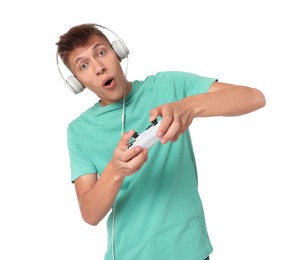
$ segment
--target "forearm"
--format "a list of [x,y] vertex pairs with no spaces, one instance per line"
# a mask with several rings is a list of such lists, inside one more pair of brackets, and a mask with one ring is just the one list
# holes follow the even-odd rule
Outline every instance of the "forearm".
[[217,82],[215,82],[210,87],[209,92],[184,98],[176,102],[164,104],[152,109],[150,112],[150,121],[154,120],[157,116],[161,116],[163,119],[161,124],[157,132],[157,136],[161,138],[161,143],[165,144],[170,141],[176,141],[182,133],[183,133],[187,130],[194,118],[201,117],[224,116],[236,116],[246,114],[262,107],[265,105],[265,99],[261,91],[249,87]]
[[223,116],[236,116],[246,114],[256,110],[264,106],[265,104],[265,100],[263,94],[259,90],[252,88],[241,86],[237,86],[235,87],[231,87],[220,90],[197,95],[185,98],[183,101],[189,103],[193,109],[194,117],[200,117]]
[[83,219],[89,224],[93,225],[97,225],[107,214],[110,210],[114,202],[122,184],[125,177],[116,174],[113,168],[111,163],[109,163],[103,172],[100,177],[92,187],[87,191],[82,194],[79,199],[79,205]]
[[124,180],[125,176],[129,176],[136,173],[143,165],[147,161],[148,155],[148,150],[137,146],[136,148],[127,150],[128,142],[135,132],[132,130],[123,134],[123,135],[119,142],[117,147],[114,151],[113,156],[109,163],[106,166],[100,177],[97,179],[96,175],[85,175],[78,178],[75,182],[75,186],[81,212],[84,220],[91,225],[96,225],[104,218],[111,208],[114,202]]

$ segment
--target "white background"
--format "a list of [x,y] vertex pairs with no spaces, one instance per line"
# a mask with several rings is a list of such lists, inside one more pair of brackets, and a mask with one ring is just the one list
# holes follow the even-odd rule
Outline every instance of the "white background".
[[0,64],[1,80],[0,109],[1,116],[0,141],[1,158],[0,179],[0,259],[75,259],[103,259],[106,245],[105,222],[93,227],[86,224],[81,219],[73,186],[70,182],[70,172],[66,141],[66,127],[69,121],[95,102],[97,98],[88,91],[76,96],[67,89],[59,76],[55,62],[57,37],[74,25],[86,22],[100,23],[110,28],[122,37],[131,52],[129,62],[128,76],[130,80],[139,79],[162,70],[181,70],[217,78],[223,82],[247,85],[261,89],[266,96],[267,104],[265,108],[241,117],[225,118],[221,117],[195,120],[191,129],[199,170],[199,186],[204,206],[208,229],[214,248],[211,260],[274,260],[307,260],[308,209],[307,122],[307,62],[308,58],[307,47],[307,9],[302,1],[269,0],[249,1],[240,0],[230,1],[224,0],[206,1],[188,0],[122,1],[13,1],[1,4],[1,33]]

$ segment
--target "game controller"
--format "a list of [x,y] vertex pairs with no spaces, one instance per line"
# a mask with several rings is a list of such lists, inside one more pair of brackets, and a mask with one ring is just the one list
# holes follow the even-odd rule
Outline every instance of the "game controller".
[[160,138],[156,136],[157,131],[161,123],[161,121],[159,121],[156,119],[152,121],[150,126],[147,127],[145,131],[140,134],[139,135],[136,131],[132,137],[133,139],[129,144],[127,148],[128,150],[138,146],[145,148],[149,148],[148,149],[153,146],[156,142],[160,140]]

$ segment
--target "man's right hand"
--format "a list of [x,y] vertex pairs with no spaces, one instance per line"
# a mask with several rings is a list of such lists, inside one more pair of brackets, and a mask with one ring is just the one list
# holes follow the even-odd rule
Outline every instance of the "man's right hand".
[[135,131],[131,130],[128,132],[124,133],[122,137],[118,143],[118,145],[114,151],[113,157],[110,163],[111,163],[112,167],[116,174],[124,177],[129,176],[137,172],[144,164],[147,160],[148,156],[148,150],[139,146],[132,149],[127,150],[128,145],[129,141],[132,137]]

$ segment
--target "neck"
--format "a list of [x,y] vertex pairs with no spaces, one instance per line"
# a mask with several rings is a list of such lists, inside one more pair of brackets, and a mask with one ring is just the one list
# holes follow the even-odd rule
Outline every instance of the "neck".
[[[123,88],[122,96],[119,100],[113,101],[116,102],[120,100],[124,100],[124,98],[126,98],[130,92],[132,88],[132,83],[128,81],[126,81],[124,87],[126,88]],[[109,104],[109,103],[106,104],[104,100],[102,98],[100,101],[101,106],[104,107]]]

